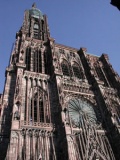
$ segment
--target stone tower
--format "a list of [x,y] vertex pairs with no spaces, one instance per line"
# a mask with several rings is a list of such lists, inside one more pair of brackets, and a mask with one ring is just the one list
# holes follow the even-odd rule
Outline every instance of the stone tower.
[[120,160],[120,93],[120,78],[114,70],[109,62],[108,55],[102,54],[100,57],[87,53],[86,48],[77,49],[56,43],[54,39],[50,37],[49,29],[46,15],[43,15],[34,3],[31,9],[25,11],[23,24],[20,30],[16,34],[16,39],[14,48],[11,54],[9,65],[6,69],[6,78],[4,91],[0,99],[1,108],[0,135],[0,160],[83,160]]

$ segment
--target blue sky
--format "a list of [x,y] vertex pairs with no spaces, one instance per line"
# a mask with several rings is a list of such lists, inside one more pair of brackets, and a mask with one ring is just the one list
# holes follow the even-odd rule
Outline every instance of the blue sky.
[[103,53],[108,53],[110,61],[114,69],[120,74],[120,11],[115,7],[110,4],[110,0],[33,0],[9,0],[11,1],[5,0],[1,0],[0,5],[0,93],[4,92],[3,91],[5,78],[5,69],[8,65],[12,46],[15,40],[15,35],[21,26],[23,21],[24,11],[32,6],[33,2],[36,2],[37,6],[42,12],[48,16],[48,20],[51,36],[55,39],[57,43],[64,44],[75,48],[86,47],[88,52],[99,56]]

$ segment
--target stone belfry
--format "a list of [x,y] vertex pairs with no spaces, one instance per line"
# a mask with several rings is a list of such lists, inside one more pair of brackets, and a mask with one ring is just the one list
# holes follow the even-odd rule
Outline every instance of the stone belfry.
[[16,34],[16,39],[13,51],[12,52],[9,65],[6,70],[6,79],[4,92],[3,97],[3,108],[1,114],[1,135],[3,139],[1,137],[1,151],[0,158],[1,160],[5,158],[10,160],[25,159],[38,159],[39,157],[43,157],[47,159],[55,159],[55,152],[52,134],[53,132],[53,124],[51,121],[51,115],[50,100],[48,82],[50,78],[50,72],[52,67],[51,60],[51,52],[50,39],[49,41],[50,35],[46,15],[43,15],[41,11],[33,4],[31,9],[25,11],[23,24],[20,30]]
[[6,78],[4,90],[0,97],[1,118],[0,121],[0,160],[83,160],[120,160],[120,93],[120,77],[113,69],[109,62],[108,55],[103,54],[99,57],[88,53],[86,48],[77,49],[60,44],[55,43],[54,39],[50,37],[49,29],[46,15],[43,15],[41,11],[33,4],[32,8],[25,11],[23,24],[20,30],[16,34],[16,40],[10,59],[9,65],[6,69]]

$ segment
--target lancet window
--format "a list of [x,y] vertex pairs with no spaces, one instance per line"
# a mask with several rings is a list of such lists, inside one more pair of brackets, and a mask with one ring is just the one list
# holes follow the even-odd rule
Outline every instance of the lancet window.
[[39,39],[40,38],[39,31],[39,26],[38,22],[35,22],[34,25],[33,30],[34,28],[34,37],[35,39]]
[[50,74],[50,60],[51,62],[50,57],[48,54],[50,54],[48,52],[44,52],[44,66],[45,74]]
[[41,55],[41,51],[37,50],[34,52],[33,59],[33,71],[35,72],[42,73],[42,62]]
[[47,56],[45,52],[44,54],[44,61],[45,73],[46,75],[48,73],[47,60]]
[[110,73],[108,69],[107,68],[103,68],[103,70],[108,81],[109,81],[109,84],[112,88],[114,85],[114,83],[113,83],[111,74],[108,73]]
[[72,67],[73,68],[74,76],[80,79],[84,79],[84,75],[81,67],[78,67],[80,66],[76,63],[74,63]]
[[36,122],[44,122],[44,112],[43,101],[43,97],[42,93],[41,93],[37,91],[34,95],[32,99],[31,100],[31,107],[30,120]]
[[105,86],[108,86],[108,83],[106,79],[103,71],[102,68],[99,67],[101,66],[95,65],[95,70],[99,79],[102,81],[103,81]]
[[31,122],[32,125],[35,122],[45,122],[49,123],[50,121],[50,109],[48,103],[47,97],[47,93],[45,91],[44,92],[42,88],[38,86],[39,82],[38,81],[40,80],[34,80],[25,78],[26,82],[25,97],[25,121],[30,122]]
[[44,40],[44,21],[42,19],[41,23],[42,27],[42,40]]
[[65,60],[63,60],[61,64],[63,75],[68,76],[72,75],[70,74],[70,70],[69,67],[70,69],[68,62]]
[[30,71],[31,67],[30,69],[31,63],[31,48],[27,48],[26,51],[26,57],[25,62],[26,66],[26,70]]

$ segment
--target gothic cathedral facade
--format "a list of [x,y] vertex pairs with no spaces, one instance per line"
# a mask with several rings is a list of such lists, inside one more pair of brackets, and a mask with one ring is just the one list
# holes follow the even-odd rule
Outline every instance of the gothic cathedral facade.
[[25,11],[23,24],[19,31],[16,34],[16,40],[10,59],[9,65],[6,69],[6,77],[4,91],[0,98],[1,119],[0,120],[0,160],[80,160],[120,160],[120,77],[113,69],[111,65],[107,54],[103,54],[99,57],[88,53],[86,48],[77,49],[56,43],[54,39],[50,37],[50,33],[48,25],[47,16],[42,14],[42,12],[33,4],[32,8]]

